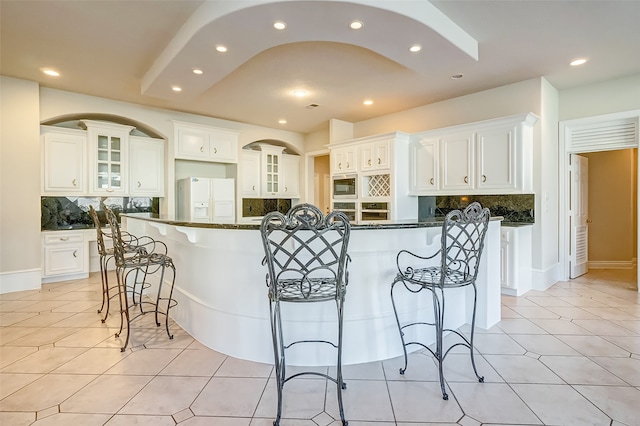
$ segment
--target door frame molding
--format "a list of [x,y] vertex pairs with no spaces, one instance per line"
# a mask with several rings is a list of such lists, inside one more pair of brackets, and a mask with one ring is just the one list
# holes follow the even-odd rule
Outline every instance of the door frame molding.
[[[559,121],[559,205],[560,209],[559,226],[559,245],[560,279],[564,281],[569,280],[570,273],[569,266],[569,250],[570,246],[569,223],[569,208],[570,204],[569,195],[569,155],[591,152],[633,148],[640,148],[640,131],[638,131],[640,120],[640,109],[623,112],[601,115],[577,119]],[[570,142],[571,132],[577,129],[586,128],[597,124],[606,125],[610,123],[616,123],[622,121],[627,121],[635,124],[635,143],[631,145],[622,141],[611,141],[600,146],[596,143],[589,145],[582,145],[578,147],[573,147]],[[640,215],[638,215],[638,234],[636,238],[640,243]],[[640,173],[638,173],[638,191],[640,192]],[[639,165],[640,163],[640,149],[638,149]],[[640,193],[638,201],[640,212]]]
[[314,184],[314,158],[320,156],[330,155],[330,152],[328,148],[325,149],[307,152],[304,154],[305,170],[304,182],[305,190],[305,202],[313,203],[315,195]]

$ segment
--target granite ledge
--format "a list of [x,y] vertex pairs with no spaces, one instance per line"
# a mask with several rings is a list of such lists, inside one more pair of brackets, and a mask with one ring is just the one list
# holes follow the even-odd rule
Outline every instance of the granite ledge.
[[[193,227],[207,229],[227,229],[250,230],[260,230],[260,223],[244,223],[226,224],[206,222],[197,222],[185,220],[169,215],[161,215],[153,213],[128,213],[120,215],[128,218],[144,220],[176,226]],[[419,220],[387,221],[383,223],[357,224],[352,224],[352,230],[369,229],[401,229],[414,228],[441,227],[443,220],[434,219],[424,220]],[[492,221],[501,221],[504,219],[500,216],[495,216],[490,219]]]

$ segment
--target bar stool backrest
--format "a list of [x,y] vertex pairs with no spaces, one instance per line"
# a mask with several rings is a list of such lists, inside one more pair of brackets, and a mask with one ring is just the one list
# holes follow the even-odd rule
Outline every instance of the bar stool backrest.
[[490,217],[489,208],[483,208],[478,202],[473,202],[463,210],[453,210],[446,215],[443,225],[441,250],[442,250],[441,262],[443,286],[445,277],[449,276],[454,273],[462,278],[462,282],[467,282],[475,281],[478,273],[479,264]]
[[91,204],[89,207],[89,213],[92,220],[96,229],[97,237],[97,244],[98,252],[101,256],[106,254],[106,246],[104,240],[104,236],[102,231],[101,226],[97,213]]
[[[332,212],[325,217],[317,207],[309,204],[300,204],[290,209],[286,215],[279,212],[272,212],[266,215],[261,224],[261,234],[265,251],[263,263],[268,266],[267,283],[271,300],[283,300],[297,302],[343,299],[348,281],[347,265],[348,259],[347,251],[350,233],[350,224],[348,218],[342,212]],[[285,282],[294,283],[297,291],[287,292]],[[326,283],[336,284],[329,288]]]
[[112,234],[114,256],[116,264],[119,268],[125,264],[125,255],[127,252],[125,245],[123,241],[121,232],[120,227],[115,214],[111,209],[105,207],[105,211],[107,220],[109,224]]

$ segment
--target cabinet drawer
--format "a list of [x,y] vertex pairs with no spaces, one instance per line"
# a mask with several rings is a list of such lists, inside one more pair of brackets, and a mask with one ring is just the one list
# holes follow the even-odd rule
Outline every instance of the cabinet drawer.
[[82,243],[84,239],[82,234],[60,234],[56,233],[56,234],[45,235],[44,242],[46,245],[55,244]]

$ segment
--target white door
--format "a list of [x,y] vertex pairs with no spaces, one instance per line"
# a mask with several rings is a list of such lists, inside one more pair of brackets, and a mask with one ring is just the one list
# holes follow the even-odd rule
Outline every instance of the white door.
[[586,273],[588,270],[587,266],[588,256],[588,159],[582,155],[570,154],[570,215],[569,219],[570,223],[570,278],[575,278]]

